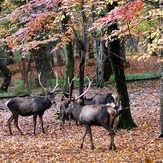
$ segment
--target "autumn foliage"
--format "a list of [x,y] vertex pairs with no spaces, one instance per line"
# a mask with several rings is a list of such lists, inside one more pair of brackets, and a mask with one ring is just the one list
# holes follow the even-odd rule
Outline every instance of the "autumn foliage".
[[143,7],[144,2],[141,0],[133,0],[135,1],[130,1],[130,2],[124,5],[119,8],[115,9],[111,11],[105,16],[97,20],[96,22],[98,25],[101,24],[103,26],[111,22],[111,21],[115,21],[128,22],[134,21],[138,16],[139,18],[139,11],[141,11]]
[[[61,1],[63,2],[48,0],[49,1],[41,0],[42,1],[35,0],[31,0],[30,2],[22,6],[13,12],[11,18],[13,22],[13,28],[14,34],[12,31],[11,36],[7,37],[7,44],[14,50],[18,50],[27,51],[38,46],[42,44],[47,44],[51,42],[58,48],[62,47],[70,41],[74,39],[74,31],[82,31],[81,22],[81,17],[79,11],[81,11],[81,2],[73,0],[69,1]],[[139,0],[135,0],[124,4],[123,3],[103,17],[98,20],[98,13],[105,8],[108,2],[103,3],[100,1],[95,2],[91,1],[86,1],[84,7],[84,12],[89,20],[91,16],[91,7],[95,5],[95,9],[96,17],[97,21],[94,23],[95,27],[100,25],[104,26],[104,25],[117,20],[123,22],[130,22],[134,21],[139,16],[139,12],[143,7],[143,1]],[[63,34],[61,27],[61,23],[64,18],[64,12],[71,17],[71,21],[66,28],[67,28],[67,32]],[[93,27],[89,24],[87,31]]]

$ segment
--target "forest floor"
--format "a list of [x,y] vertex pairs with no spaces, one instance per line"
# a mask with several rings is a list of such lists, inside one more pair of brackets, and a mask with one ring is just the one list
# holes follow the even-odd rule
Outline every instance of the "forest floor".
[[[0,111],[0,162],[8,163],[23,162],[23,163],[30,162],[49,163],[53,162],[64,163],[136,163],[163,163],[163,139],[158,138],[159,132],[159,118],[160,114],[159,103],[159,98],[160,80],[146,80],[142,81],[128,82],[128,88],[131,112],[134,122],[139,126],[128,131],[122,130],[116,132],[115,141],[117,148],[115,151],[109,151],[108,147],[110,140],[108,132],[103,127],[92,127],[95,149],[91,151],[89,138],[87,135],[84,145],[84,147],[81,151],[80,146],[81,140],[84,130],[83,126],[76,126],[74,121],[72,121],[70,127],[67,122],[63,128],[60,127],[60,120],[56,118],[57,107],[53,106],[44,113],[44,125],[46,133],[42,135],[41,131],[40,124],[37,125],[36,136],[32,136],[33,126],[33,121],[32,117],[19,117],[19,124],[24,133],[24,136],[20,136],[13,123],[12,125],[13,135],[10,137],[7,122],[7,121],[11,113],[7,109]],[[104,89],[99,89],[92,87],[86,96],[92,96],[97,93],[115,92],[115,84],[109,84]],[[56,101],[59,105],[60,96],[58,94]],[[2,105],[8,100],[6,99],[0,101]]]

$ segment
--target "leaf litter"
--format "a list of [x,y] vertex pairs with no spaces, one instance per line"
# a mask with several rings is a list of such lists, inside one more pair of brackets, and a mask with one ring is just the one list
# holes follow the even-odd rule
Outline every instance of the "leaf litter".
[[[60,120],[55,118],[56,109],[55,105],[45,112],[44,117],[44,125],[46,133],[42,134],[39,120],[37,123],[36,136],[32,135],[33,127],[33,121],[32,117],[19,117],[19,124],[25,134],[20,136],[13,123],[12,126],[13,134],[11,137],[9,134],[7,123],[10,113],[8,109],[0,111],[0,162],[35,162],[44,163],[55,162],[62,163],[60,162],[69,163],[92,163],[96,162],[119,163],[163,163],[163,139],[158,138],[159,132],[159,116],[160,118],[159,98],[160,80],[153,80],[151,81],[140,81],[128,83],[128,90],[130,101],[130,106],[133,120],[137,125],[138,127],[128,131],[124,130],[117,131],[115,138],[115,142],[118,150],[112,151],[107,150],[110,140],[108,132],[103,127],[92,127],[93,137],[95,149],[91,151],[89,138],[87,134],[83,150],[80,149],[81,139],[83,135],[84,129],[82,126],[77,126],[73,120],[70,126],[67,122],[62,128],[60,125]],[[86,96],[92,96],[98,92],[104,93],[111,92],[115,92],[115,85],[109,85],[102,89],[92,88]],[[5,103],[8,99],[0,101],[1,104]]]

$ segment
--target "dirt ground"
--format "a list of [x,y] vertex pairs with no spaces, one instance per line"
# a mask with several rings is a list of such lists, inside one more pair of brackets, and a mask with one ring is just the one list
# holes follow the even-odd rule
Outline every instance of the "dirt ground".
[[[46,133],[42,135],[41,131],[40,124],[37,125],[36,136],[32,135],[33,128],[32,117],[19,117],[19,124],[24,133],[24,136],[20,136],[13,123],[12,125],[13,135],[10,137],[7,123],[10,113],[8,109],[1,111],[0,112],[0,162],[4,163],[17,162],[30,162],[49,163],[53,162],[62,163],[107,163],[163,163],[163,139],[158,138],[159,132],[159,118],[160,114],[159,103],[159,94],[160,80],[153,80],[149,81],[140,81],[128,83],[128,90],[129,94],[131,111],[134,122],[136,123],[138,127],[128,131],[122,130],[116,132],[115,141],[117,147],[117,151],[108,151],[108,147],[110,139],[109,135],[105,129],[101,127],[92,127],[95,150],[90,150],[90,140],[88,136],[86,136],[86,141],[82,150],[80,148],[81,139],[85,128],[81,126],[76,126],[72,120],[70,127],[67,123],[62,129],[60,126],[60,120],[56,119],[57,106],[53,106],[44,113],[44,125]],[[87,95],[89,97],[99,92],[103,93],[110,92],[115,92],[115,85],[112,84],[102,89],[99,89],[92,87]],[[60,96],[58,95],[56,99],[57,104],[59,105]],[[4,104],[8,99],[0,100],[0,104]]]

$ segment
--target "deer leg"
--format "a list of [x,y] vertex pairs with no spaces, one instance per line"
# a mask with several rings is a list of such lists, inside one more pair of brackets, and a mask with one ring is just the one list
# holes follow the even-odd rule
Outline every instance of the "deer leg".
[[37,114],[34,114],[33,117],[33,121],[34,129],[33,133],[35,136],[36,126]]
[[68,114],[68,115],[69,127],[71,124],[71,114]]
[[14,118],[13,119],[13,115],[12,114],[8,120],[8,124],[10,135],[12,135],[11,125],[11,121],[12,122]]
[[23,133],[19,127],[18,124],[18,115],[14,116],[14,123],[18,130],[21,135],[23,135]]
[[114,143],[114,139],[115,135],[110,134],[111,140],[109,148],[109,150],[113,150],[111,149],[116,150],[116,147]]
[[88,132],[90,136],[91,144],[91,148],[93,151],[94,147],[92,135],[91,127],[89,126],[87,126]]
[[42,132],[45,133],[45,131],[43,125],[43,120],[42,116],[44,115],[40,114],[42,115],[39,115],[40,123],[42,128]]
[[111,127],[107,125],[103,125],[103,127],[109,131],[111,139],[110,142],[109,150],[113,150],[111,149],[116,150],[116,147],[114,142],[114,138],[116,134],[115,133],[113,129],[112,127],[111,129]]
[[62,118],[62,125],[66,124],[65,123],[65,115],[62,115],[61,120]]
[[80,147],[82,150],[83,146],[84,140],[86,136],[88,130],[87,126],[85,126],[85,130],[82,140],[81,147]]

